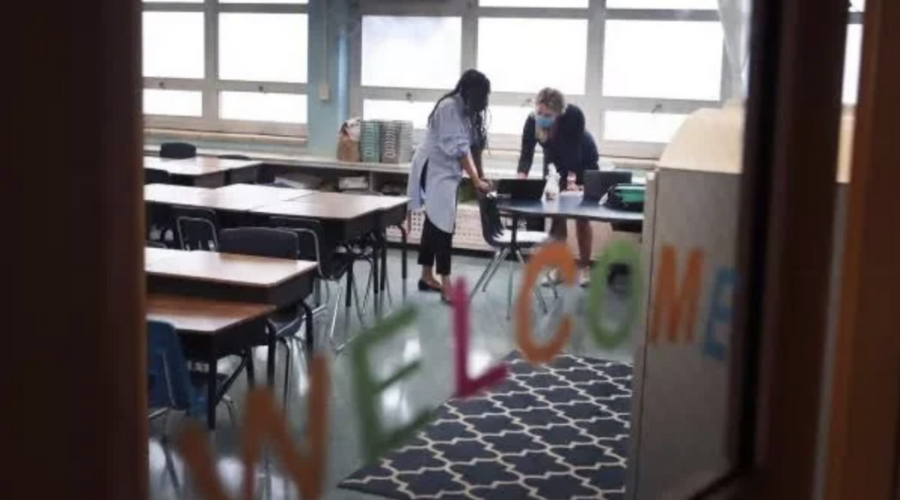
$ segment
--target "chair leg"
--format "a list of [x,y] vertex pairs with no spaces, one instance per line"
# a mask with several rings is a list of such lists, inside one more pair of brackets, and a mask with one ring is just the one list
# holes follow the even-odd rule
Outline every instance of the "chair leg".
[[471,290],[469,296],[469,301],[471,302],[481,286],[485,283],[487,278],[491,273],[493,269],[496,265],[502,253],[502,249],[495,252],[495,253],[492,259],[485,268],[474,286]]
[[284,343],[285,349],[285,365],[284,370],[285,370],[283,394],[283,407],[286,412],[288,409],[288,401],[290,384],[290,380],[292,364],[292,350],[290,346],[290,339]]
[[[372,289],[373,279],[373,275],[372,268],[370,268],[369,276],[366,287],[366,299],[364,305],[361,307],[358,288],[355,281],[353,287],[353,294],[354,296],[356,313],[361,326],[365,326],[365,321],[364,317],[368,310],[368,302],[369,290]],[[377,311],[377,304],[375,304],[375,307]]]
[[229,396],[225,395],[221,399],[223,403],[224,403],[229,414],[229,417],[233,426],[237,425],[236,413],[233,401]]
[[[548,314],[549,310],[548,306],[544,298],[540,292],[540,288],[536,287],[534,290],[535,295],[541,305],[544,314]],[[522,266],[527,265],[523,255],[520,251],[515,253],[517,253],[517,257]]]
[[507,297],[507,320],[511,319],[512,300],[513,290],[513,277],[515,270],[515,262],[510,260],[508,264],[509,272],[508,278]]
[[340,299],[343,295],[344,289],[344,284],[343,279],[339,281],[338,291],[335,297],[334,304],[334,309],[332,313],[332,318],[330,327],[329,332],[329,340],[332,346],[332,349],[336,349],[337,344],[336,344],[334,336],[336,327],[336,323],[338,314],[340,307]]
[[502,264],[509,254],[509,249],[503,249],[498,257],[496,262],[492,270],[485,281],[483,285],[482,291],[486,292],[489,284],[492,280]]
[[253,356],[253,349],[247,349],[244,355],[246,359],[246,366],[245,366],[248,384],[251,387],[255,386],[255,372]]

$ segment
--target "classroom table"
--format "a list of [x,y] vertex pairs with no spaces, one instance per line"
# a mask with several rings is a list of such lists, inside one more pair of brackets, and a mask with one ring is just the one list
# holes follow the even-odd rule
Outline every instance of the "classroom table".
[[177,257],[185,252],[181,250],[145,247],[145,264],[152,264],[170,258]]
[[[230,387],[238,375],[234,374],[218,389],[217,360],[229,356],[240,356],[245,354],[248,348],[266,336],[271,349],[274,344],[274,335],[268,334],[267,317],[276,310],[272,305],[220,301],[200,298],[157,294],[150,294],[147,299],[147,320],[168,322],[178,331],[186,358],[207,364],[207,424],[210,430],[215,430],[217,403]],[[246,369],[253,379],[252,356]],[[274,356],[274,351],[270,349],[269,357]]]
[[217,187],[241,181],[252,182],[256,180],[257,171],[263,162],[248,160],[238,160],[199,156],[194,158],[184,159],[166,159],[155,157],[144,157],[145,168],[153,168],[167,171],[172,177],[175,184],[204,187]]
[[[386,241],[385,232],[388,227],[399,226],[403,237],[402,274],[404,285],[404,293],[407,275],[406,252],[406,232],[402,225],[406,219],[408,199],[404,197],[366,195],[339,193],[318,192],[313,194],[292,200],[268,205],[250,210],[255,214],[268,217],[292,217],[318,220],[322,223],[327,237],[331,240],[345,243],[354,241],[369,235],[375,235],[373,262],[373,281],[376,307],[380,306],[380,293],[385,289],[386,275]],[[347,296],[347,308],[350,303],[353,277],[352,273],[348,273]]]
[[612,209],[601,205],[599,201],[593,200],[585,200],[581,192],[563,192],[555,200],[518,200],[506,199],[498,200],[498,207],[501,213],[512,217],[511,251],[515,254],[517,250],[517,236],[519,218],[524,217],[559,218],[611,223],[615,225],[620,224],[642,224],[644,219],[644,212],[631,212]]
[[[175,295],[231,302],[264,304],[280,308],[298,306],[304,311],[306,327],[306,351],[312,353],[314,349],[314,325],[312,308],[303,300],[311,294],[318,265],[313,262],[198,251],[192,251],[144,265],[149,293]],[[274,335],[269,335],[269,358],[267,366],[267,378],[271,385],[274,379],[275,343]]]
[[146,203],[207,209],[215,211],[237,213],[248,212],[255,208],[283,201],[298,199],[313,194],[314,191],[307,190],[243,184],[234,184],[214,189],[200,187],[160,184],[149,184],[144,187],[144,198]]

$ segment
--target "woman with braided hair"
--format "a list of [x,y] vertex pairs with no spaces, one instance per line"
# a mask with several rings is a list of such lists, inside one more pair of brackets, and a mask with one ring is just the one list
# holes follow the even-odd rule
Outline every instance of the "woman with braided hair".
[[[481,176],[480,162],[475,163],[486,143],[485,117],[491,90],[489,81],[485,75],[475,70],[468,70],[461,77],[454,90],[440,98],[429,116],[426,139],[418,148],[411,164],[408,186],[411,210],[424,206],[425,218],[420,245],[419,264],[423,267],[418,290],[440,292],[444,301],[449,303],[452,245],[456,218],[457,190],[465,172],[478,191],[487,192],[491,187]],[[435,279],[434,266],[441,280]]]

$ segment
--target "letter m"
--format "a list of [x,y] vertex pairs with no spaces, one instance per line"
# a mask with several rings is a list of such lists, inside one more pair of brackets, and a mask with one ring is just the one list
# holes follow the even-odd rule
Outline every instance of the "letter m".
[[650,343],[654,344],[658,342],[665,328],[669,342],[678,342],[680,329],[683,323],[682,342],[693,341],[701,283],[704,254],[701,249],[694,249],[689,252],[686,270],[679,286],[677,278],[677,252],[671,245],[664,245],[661,252],[655,283],[655,288],[652,303],[650,328],[649,333]]

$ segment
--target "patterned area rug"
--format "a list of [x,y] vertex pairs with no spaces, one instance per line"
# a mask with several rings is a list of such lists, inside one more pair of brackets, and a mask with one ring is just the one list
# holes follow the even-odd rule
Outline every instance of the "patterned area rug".
[[437,409],[434,420],[418,437],[374,464],[357,471],[341,483],[339,487],[401,500],[424,499],[444,500],[481,499],[498,500],[619,499],[624,497],[630,421],[631,384],[631,364],[562,355],[551,366],[535,367],[516,357],[509,361],[510,377],[486,395],[466,400],[452,400]]

